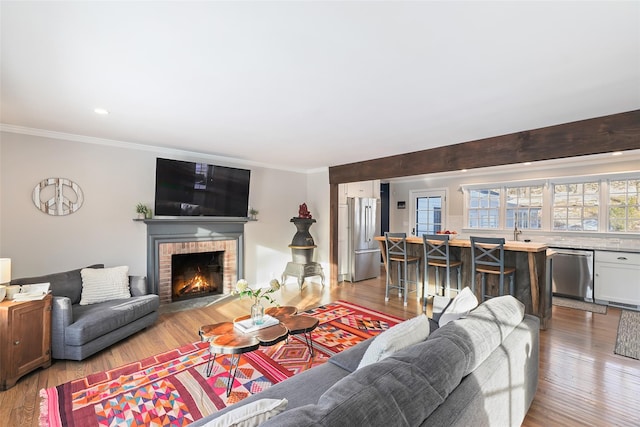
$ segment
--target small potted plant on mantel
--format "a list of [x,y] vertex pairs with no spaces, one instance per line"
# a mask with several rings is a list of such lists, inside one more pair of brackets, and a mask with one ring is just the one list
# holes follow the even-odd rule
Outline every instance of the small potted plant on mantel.
[[136,211],[138,215],[138,219],[143,219],[152,217],[151,216],[151,210],[146,205],[142,203],[138,203],[136,206]]
[[250,219],[253,220],[257,220],[257,216],[259,212],[258,210],[254,208],[250,208],[249,211]]

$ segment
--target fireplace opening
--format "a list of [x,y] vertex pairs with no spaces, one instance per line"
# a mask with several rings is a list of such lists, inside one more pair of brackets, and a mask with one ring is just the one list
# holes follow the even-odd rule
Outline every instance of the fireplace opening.
[[172,301],[184,300],[223,293],[223,271],[224,251],[207,252],[182,254],[173,254],[171,257],[172,297]]

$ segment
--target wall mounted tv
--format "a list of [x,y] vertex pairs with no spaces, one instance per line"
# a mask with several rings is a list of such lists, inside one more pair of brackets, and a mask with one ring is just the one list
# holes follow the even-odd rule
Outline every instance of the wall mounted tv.
[[176,160],[157,158],[156,167],[155,215],[164,216],[204,216],[227,217],[246,217],[248,212],[248,206],[250,175],[250,170]]

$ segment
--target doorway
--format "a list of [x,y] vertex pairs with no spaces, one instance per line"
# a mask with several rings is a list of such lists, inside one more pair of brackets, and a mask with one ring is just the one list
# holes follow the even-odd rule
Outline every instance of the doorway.
[[422,234],[435,234],[445,229],[446,213],[446,189],[432,190],[410,191],[411,209],[411,223],[412,225],[411,234],[415,236],[422,236]]

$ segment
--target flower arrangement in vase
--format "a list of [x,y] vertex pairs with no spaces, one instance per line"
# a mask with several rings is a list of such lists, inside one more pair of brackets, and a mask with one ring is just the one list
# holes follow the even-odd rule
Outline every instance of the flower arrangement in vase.
[[245,279],[240,279],[236,284],[236,289],[234,293],[241,297],[245,296],[253,298],[253,304],[251,307],[251,317],[255,325],[261,325],[264,321],[264,308],[261,303],[262,298],[273,304],[278,305],[277,302],[269,295],[280,289],[281,285],[277,279],[272,279],[270,282],[270,287],[264,288],[251,289],[248,283]]

